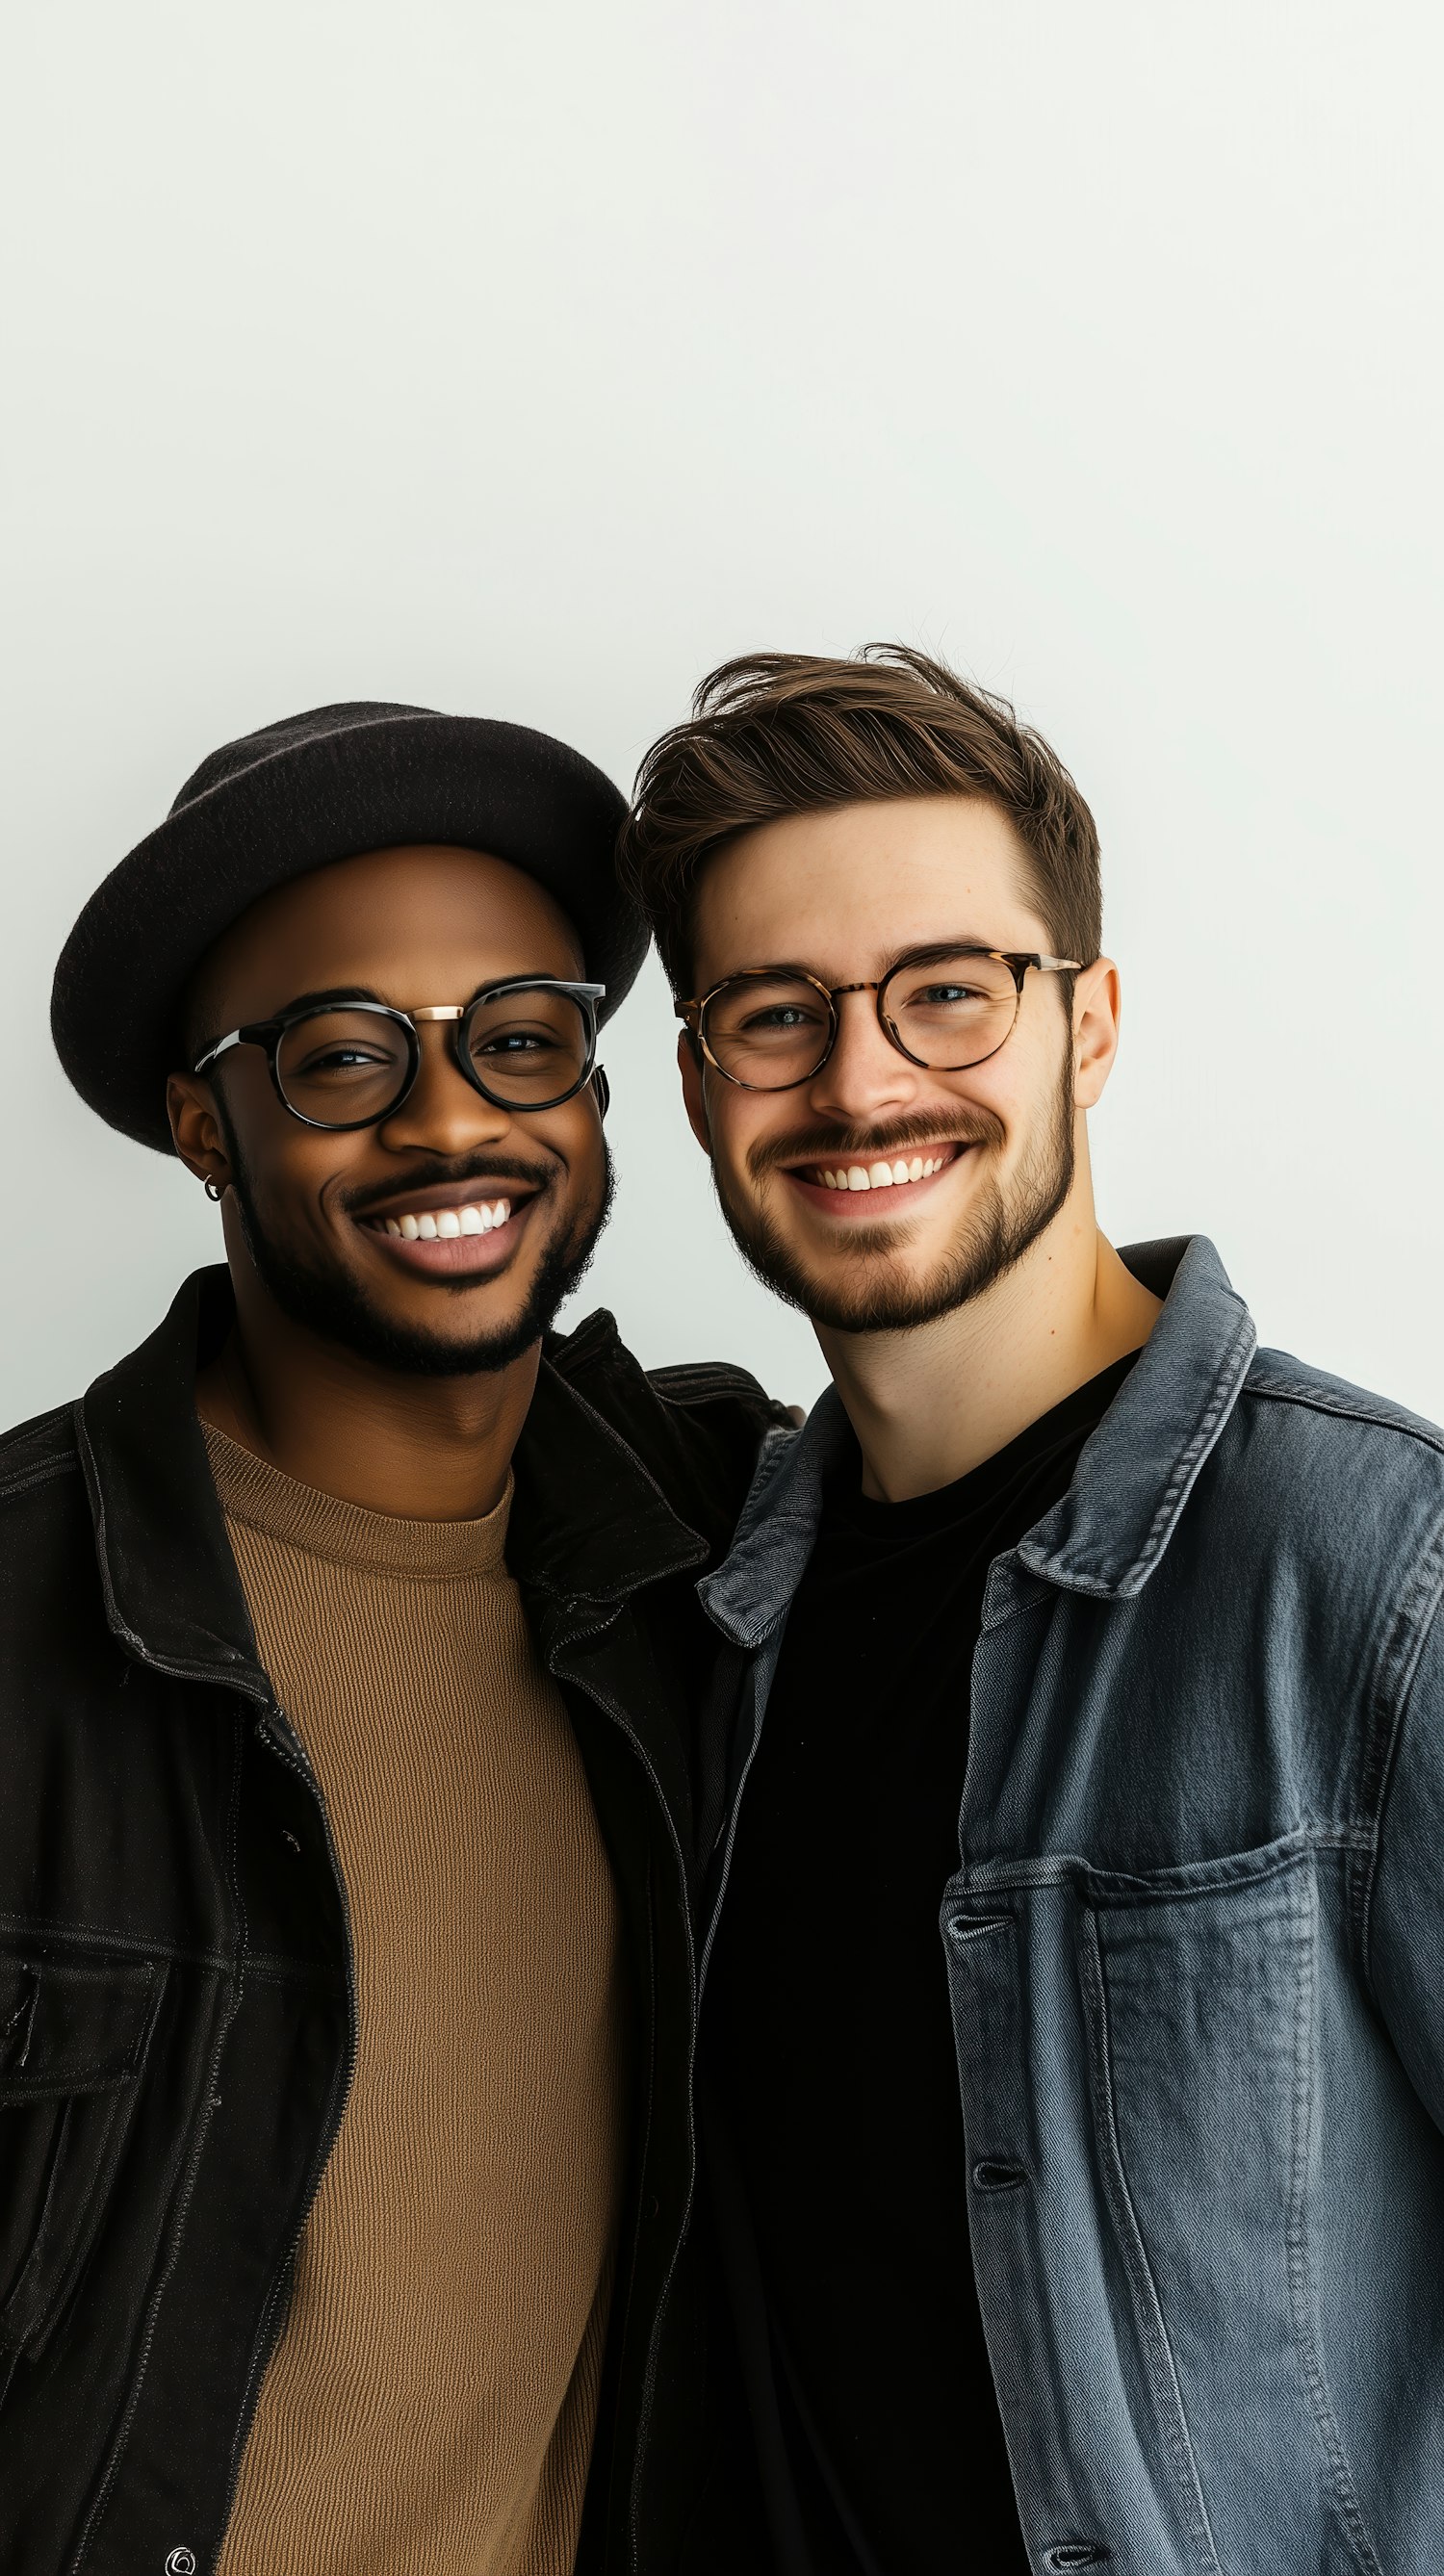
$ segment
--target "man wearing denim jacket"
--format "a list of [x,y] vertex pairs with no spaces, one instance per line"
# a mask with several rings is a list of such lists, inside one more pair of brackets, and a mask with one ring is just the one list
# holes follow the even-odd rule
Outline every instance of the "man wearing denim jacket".
[[1444,1435],[1395,1406],[1269,1350],[1203,1238],[1113,1251],[1094,1218],[1086,1128],[1117,1048],[1118,974],[1102,954],[1097,842],[1088,808],[1056,756],[1003,706],[917,654],[874,651],[847,662],[765,655],[718,672],[644,765],[625,853],[678,992],[685,1101],[737,1242],[762,1279],[812,1318],[835,1382],[801,1433],[772,1433],[727,1560],[699,1586],[722,1649],[698,1799],[700,2161],[689,2235],[653,2345],[654,2431],[637,2468],[636,2563],[814,2576],[982,2576],[1106,2567],[1112,2576],[1421,2576],[1444,2555]]

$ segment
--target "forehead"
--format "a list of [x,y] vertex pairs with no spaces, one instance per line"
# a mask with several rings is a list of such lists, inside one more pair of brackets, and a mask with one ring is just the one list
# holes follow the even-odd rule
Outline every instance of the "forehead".
[[231,1025],[269,1015],[298,993],[357,985],[403,1007],[466,999],[479,985],[512,974],[578,975],[581,963],[576,935],[554,900],[526,874],[490,854],[458,847],[418,845],[381,850],[338,861],[274,890],[250,908],[208,954],[196,978],[209,1006]]
[[699,882],[694,917],[694,949],[698,991],[743,966],[780,962],[805,964],[829,981],[873,973],[904,949],[951,938],[999,948],[1046,949],[1050,940],[1030,897],[1026,853],[1003,811],[982,799],[942,796],[855,804],[782,819],[746,833],[708,862]]

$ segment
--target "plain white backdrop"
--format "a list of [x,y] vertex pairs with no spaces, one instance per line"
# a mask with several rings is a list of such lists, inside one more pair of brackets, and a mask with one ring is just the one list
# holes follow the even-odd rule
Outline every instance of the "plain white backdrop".
[[[69,1094],[48,1045],[52,962],[79,904],[215,743],[301,707],[366,695],[519,719],[568,736],[623,782],[707,666],[749,646],[842,650],[883,635],[940,648],[1049,733],[1092,800],[1104,841],[1108,944],[1125,972],[1125,1052],[1093,1131],[1103,1219],[1115,1239],[1209,1231],[1270,1338],[1444,1416],[1440,843],[1441,559],[1439,14],[1392,0],[1091,0],[743,0],[487,6],[477,0],[64,0],[11,14],[6,34],[5,769],[0,873],[6,1162],[0,1420],[66,1399],[152,1326],[186,1269],[218,1252],[216,1217],[180,1168],[111,1136]],[[620,1202],[583,1299],[609,1303],[646,1361],[727,1354],[803,1401],[824,1375],[808,1329],[754,1286],[733,1253],[679,1109],[669,1002],[655,966],[609,1037]]]

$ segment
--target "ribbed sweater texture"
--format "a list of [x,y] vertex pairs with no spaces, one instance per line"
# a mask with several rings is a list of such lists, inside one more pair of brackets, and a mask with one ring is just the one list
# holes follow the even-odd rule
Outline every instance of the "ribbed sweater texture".
[[561,1695],[538,1660],[504,1556],[510,1494],[482,1521],[425,1523],[376,1515],[296,1483],[206,1426],[207,1448],[263,1662],[321,1784],[348,1896],[356,1963],[359,2041],[350,2100],[301,2244],[289,2319],[261,2386],[219,2576],[569,2576],[595,2423],[622,2161],[624,2023],[615,1887]]

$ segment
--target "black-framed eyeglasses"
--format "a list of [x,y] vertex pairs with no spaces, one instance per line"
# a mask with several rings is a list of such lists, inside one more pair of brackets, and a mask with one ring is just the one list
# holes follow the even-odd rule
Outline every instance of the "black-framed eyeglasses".
[[367,999],[343,997],[301,1003],[269,1019],[235,1029],[206,1049],[191,1070],[201,1075],[236,1045],[255,1045],[264,1049],[274,1089],[287,1112],[309,1126],[339,1132],[375,1125],[398,1109],[415,1083],[421,1060],[419,1022],[452,1022],[452,1051],[463,1076],[493,1105],[530,1112],[561,1106],[596,1076],[597,1006],[607,990],[601,984],[517,976],[484,988],[467,1004],[426,1006],[406,1011]]
[[910,1062],[931,1070],[964,1070],[986,1061],[1006,1043],[1018,1018],[1026,972],[1077,972],[1081,962],[1032,952],[1007,952],[964,943],[914,950],[896,962],[881,980],[829,986],[802,969],[763,967],[738,971],[701,996],[679,1003],[678,1011],[715,1071],[737,1086],[760,1091],[787,1090],[811,1079],[828,1060],[839,1030],[838,998],[853,991],[874,993],[879,1024],[891,1044]]

